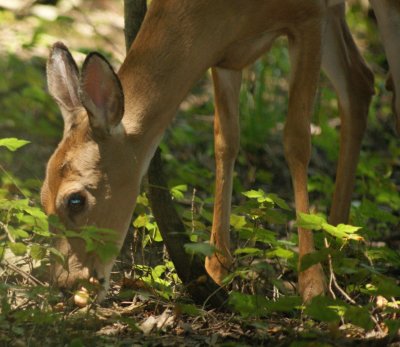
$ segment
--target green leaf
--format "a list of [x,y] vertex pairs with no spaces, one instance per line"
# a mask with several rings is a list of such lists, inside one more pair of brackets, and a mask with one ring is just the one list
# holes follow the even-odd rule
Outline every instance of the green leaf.
[[268,300],[262,296],[256,295],[252,295],[244,294],[237,292],[231,292],[229,296],[229,304],[244,317],[249,317],[260,316],[266,314],[266,308],[268,304]]
[[116,244],[112,243],[103,243],[105,244],[99,243],[95,243],[95,248],[90,250],[92,251],[98,256],[103,263],[110,261],[113,257],[116,257],[119,253],[119,248]]
[[285,259],[289,259],[295,256],[293,251],[278,247],[278,248],[272,251],[267,252],[266,255],[268,258],[272,258],[276,257]]
[[162,242],[163,240],[161,233],[159,229],[156,224],[153,224],[154,230],[153,228],[152,237],[155,242]]
[[146,227],[149,221],[149,216],[146,214],[141,214],[134,220],[133,225],[134,227],[139,228]]
[[353,226],[350,225],[340,224],[338,226],[334,226],[327,223],[322,223],[322,228],[327,232],[333,236],[341,240],[345,240],[352,239],[358,241],[362,241],[363,237],[355,233],[357,231],[362,228]]
[[324,218],[320,216],[303,213],[299,213],[297,222],[297,226],[308,230],[321,230],[323,224],[327,224]]
[[37,244],[33,244],[30,248],[30,256],[35,260],[42,260],[46,255],[46,248],[43,247]]
[[277,242],[276,237],[276,232],[271,231],[269,230],[258,228],[243,228],[238,232],[240,239],[245,240],[250,240],[262,242],[266,244],[276,245]]
[[345,314],[345,318],[354,324],[365,329],[365,330],[369,330],[373,328],[374,327],[374,323],[371,318],[371,315],[366,307],[349,306],[346,311]]
[[368,258],[372,260],[372,261],[381,260],[387,261],[398,267],[400,267],[400,253],[396,252],[396,251],[391,249],[388,247],[372,247],[370,248],[365,251],[368,256]]
[[346,234],[346,238],[358,241],[363,241],[364,239],[363,237],[355,233],[361,229],[361,227],[358,227],[344,224],[340,224],[337,226],[337,230],[342,233],[342,232]]
[[65,258],[63,254],[59,251],[56,249],[52,247],[48,248],[49,252],[52,256],[54,260],[58,262],[60,264],[64,264],[65,262]]
[[386,320],[384,321],[385,325],[389,328],[389,335],[390,337],[394,337],[398,335],[398,332],[400,328],[400,321],[399,319],[395,319],[393,320]]
[[42,220],[47,220],[47,215],[39,208],[38,207],[26,206],[24,209],[25,212],[32,216]]
[[263,251],[257,248],[246,247],[244,248],[239,248],[235,250],[234,254],[237,255],[252,255],[256,256],[257,255],[262,254]]
[[85,345],[80,338],[75,338],[70,341],[72,342],[69,342],[68,347],[85,347]]
[[242,228],[247,224],[246,220],[244,216],[240,216],[235,214],[231,214],[230,219],[230,224],[233,228],[237,230]]
[[176,311],[177,312],[178,312],[192,316],[196,316],[196,317],[201,315],[202,311],[198,309],[195,305],[178,303],[175,305]]
[[281,208],[285,210],[291,211],[291,209],[283,199],[277,196],[279,195],[276,194],[267,194],[267,197],[275,203],[273,204],[275,204]]
[[153,278],[161,278],[162,274],[165,273],[165,272],[167,268],[165,265],[158,265],[154,267],[151,272]]
[[343,224],[339,224],[337,227],[339,231],[340,230],[346,233],[347,234],[351,234],[355,233],[361,229],[361,227],[358,227],[350,225]]
[[400,287],[399,287],[394,279],[386,276],[374,276],[373,279],[374,284],[376,288],[376,293],[377,295],[381,295],[387,298],[394,297],[400,297]]
[[16,229],[10,225],[8,227],[8,231],[9,231],[11,235],[14,239],[27,238],[29,237],[29,234],[24,230],[20,229]]
[[286,297],[282,297],[280,298],[276,301],[268,301],[267,305],[266,306],[270,312],[291,312],[302,307],[302,298],[298,296],[288,296]]
[[364,199],[360,207],[360,212],[369,218],[372,218],[379,221],[383,223],[389,223],[394,224],[398,223],[398,218],[391,212],[389,212],[385,210],[377,204],[373,202],[366,199]]
[[264,215],[265,219],[270,223],[275,224],[280,224],[280,225],[288,223],[287,222],[287,216],[279,210],[275,209],[266,209]]
[[22,140],[15,138],[3,138],[5,139],[0,139],[0,147],[2,146],[7,148],[7,149],[11,151],[15,151],[20,148],[29,143],[30,143],[30,141]]
[[242,192],[242,196],[243,195],[251,199],[261,199],[265,198],[266,194],[260,189],[258,190],[252,190],[244,192]]
[[8,246],[14,255],[18,256],[22,256],[26,254],[27,248],[28,247],[24,244],[19,242],[8,242]]
[[201,254],[205,256],[210,256],[215,253],[216,249],[215,246],[212,245],[208,243],[204,243],[201,242],[197,243],[188,243],[184,245],[185,251],[190,254]]
[[323,249],[309,253],[302,257],[300,264],[300,271],[304,271],[313,265],[317,264],[324,261],[328,259],[329,254],[331,254],[331,249],[327,248],[323,248]]
[[311,301],[311,303],[306,306],[304,313],[314,319],[324,322],[336,322],[340,321],[340,319],[344,314],[348,306],[347,304],[341,301],[332,299],[328,297],[318,296]]
[[171,188],[170,191],[172,196],[177,200],[182,200],[184,197],[184,192],[188,191],[187,190],[187,185],[178,185],[176,186]]

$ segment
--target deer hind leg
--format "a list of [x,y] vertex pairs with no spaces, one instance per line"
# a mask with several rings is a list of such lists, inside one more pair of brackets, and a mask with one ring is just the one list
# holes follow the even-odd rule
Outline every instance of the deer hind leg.
[[222,280],[227,274],[232,264],[232,258],[230,252],[230,219],[232,187],[234,164],[239,148],[239,96],[241,81],[241,72],[219,68],[213,68],[212,73],[214,85],[215,103],[215,113],[214,130],[216,171],[215,196],[213,222],[211,237],[211,242],[216,248],[216,252],[211,256],[206,258],[206,270],[215,281],[220,284]]
[[400,135],[400,2],[397,0],[370,0],[370,3],[374,10],[377,20],[380,33],[383,43],[389,65],[389,77],[387,85],[388,85],[389,89],[393,91],[393,111],[396,118],[396,129],[398,134]]
[[333,84],[339,99],[339,105],[341,121],[340,140],[340,149],[336,177],[335,190],[329,220],[331,224],[345,223],[348,219],[351,201],[351,197],[354,186],[356,170],[362,139],[365,131],[368,111],[373,91],[373,75],[361,56],[355,44],[345,20],[345,10],[344,5],[338,5],[328,10],[327,25],[323,49],[322,66],[324,70]]
[[[309,22],[297,28],[293,35],[289,35],[289,49],[291,64],[291,70],[288,114],[284,130],[284,139],[285,155],[291,174],[294,191],[296,212],[308,213],[309,207],[307,184],[308,167],[311,151],[311,144],[310,123],[317,86],[319,78],[321,58],[321,23]],[[299,292],[305,301],[309,301],[312,297],[325,293],[325,278],[320,264],[316,264],[299,273]],[[299,266],[303,257],[315,250],[313,236],[311,231],[299,227]]]

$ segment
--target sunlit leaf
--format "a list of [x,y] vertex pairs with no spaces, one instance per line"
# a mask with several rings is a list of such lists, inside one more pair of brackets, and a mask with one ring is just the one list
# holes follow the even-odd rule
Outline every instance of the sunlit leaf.
[[154,226],[153,233],[152,237],[153,235],[153,240],[156,242],[162,242],[163,240],[161,233],[159,229],[155,224]]
[[361,241],[364,240],[362,236],[356,234],[356,230],[357,231],[361,229],[360,227],[350,226],[352,225],[339,224],[338,226],[334,226],[327,223],[322,223],[322,228],[327,232],[333,236],[339,239],[344,240],[352,239],[357,241]]
[[25,244],[18,242],[8,242],[8,246],[14,255],[18,256],[22,256],[26,254],[27,250],[27,246]]
[[[243,195],[251,199],[261,199],[265,198],[266,194],[261,189],[259,190],[252,190],[244,192],[242,192]],[[271,201],[272,203],[272,200]]]
[[20,148],[24,146],[29,143],[30,143],[30,141],[17,139],[18,138],[2,138],[4,139],[0,139],[0,147],[2,146],[7,148],[7,149],[11,151],[15,151]]
[[139,228],[146,227],[147,224],[149,220],[149,216],[145,214],[141,214],[135,219],[133,223],[134,227]]
[[294,252],[290,250],[278,247],[277,249],[267,252],[266,255],[268,258],[272,258],[276,257],[285,259],[289,259],[293,257],[294,256]]
[[297,223],[298,227],[299,227],[310,230],[321,230],[323,224],[326,223],[325,219],[320,216],[303,213],[299,213]]
[[236,214],[231,214],[230,219],[230,224],[233,228],[238,230],[239,229],[243,228],[247,223],[245,218],[244,216],[234,215]]
[[234,251],[234,254],[237,255],[258,255],[263,253],[263,251],[257,248],[246,247],[244,248],[239,248]]
[[10,225],[8,226],[8,230],[11,236],[15,239],[28,238],[29,236],[29,235],[26,231],[19,228],[15,228]]
[[47,252],[45,247],[43,247],[37,244],[32,244],[30,247],[30,256],[35,260],[41,260],[45,257]]
[[184,197],[184,192],[188,191],[187,190],[187,185],[178,185],[170,189],[171,194],[174,198],[178,200],[182,200]]

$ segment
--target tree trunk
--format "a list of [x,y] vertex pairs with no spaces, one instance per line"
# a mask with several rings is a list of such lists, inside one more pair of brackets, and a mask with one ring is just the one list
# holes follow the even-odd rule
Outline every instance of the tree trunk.
[[[210,307],[221,308],[225,306],[227,301],[227,295],[226,291],[215,283],[208,274],[205,269],[203,260],[197,255],[189,255],[184,248],[184,244],[191,242],[182,222],[173,205],[171,197],[163,171],[160,149],[157,149],[156,153],[150,164],[148,175],[149,189],[149,197],[153,213],[163,239],[170,257],[180,278],[191,296],[196,303]],[[146,0],[124,0],[125,32],[126,50],[128,51],[139,30],[147,9]]]
[[147,5],[146,0],[124,0],[124,7],[125,29],[125,37],[126,51],[128,51],[138,32],[142,23],[147,10]]

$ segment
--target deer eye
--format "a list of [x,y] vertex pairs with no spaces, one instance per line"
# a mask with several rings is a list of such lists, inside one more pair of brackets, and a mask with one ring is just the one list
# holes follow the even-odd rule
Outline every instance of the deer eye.
[[68,197],[67,204],[69,210],[74,213],[78,213],[80,212],[84,209],[86,200],[85,196],[79,193],[73,193]]

